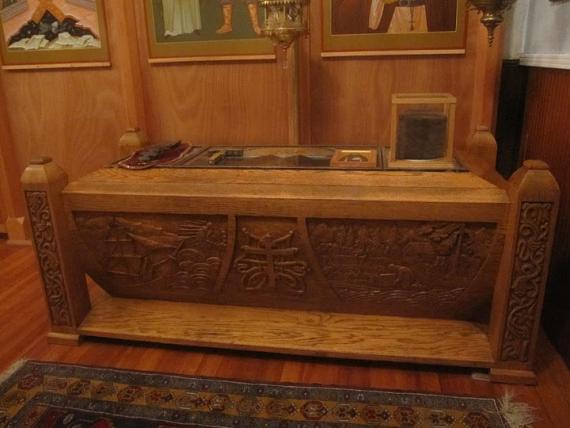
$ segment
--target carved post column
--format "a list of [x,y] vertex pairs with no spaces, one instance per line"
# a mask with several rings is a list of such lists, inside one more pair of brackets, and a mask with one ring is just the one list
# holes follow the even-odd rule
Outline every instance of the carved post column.
[[51,322],[51,331],[48,335],[48,341],[52,343],[77,344],[79,340],[76,330],[90,309],[90,302],[84,274],[75,256],[69,229],[69,218],[64,209],[62,193],[68,182],[66,173],[49,158],[41,158],[32,161],[23,173],[22,180],[34,246],[41,274]]
[[509,196],[512,204],[507,222],[507,238],[500,273],[495,292],[489,335],[497,366],[491,370],[491,380],[501,382],[532,384],[537,383],[534,371],[535,356],[545,289],[547,281],[559,203],[560,191],[557,183],[544,162],[536,161],[526,161],[523,167],[514,174],[509,181]]

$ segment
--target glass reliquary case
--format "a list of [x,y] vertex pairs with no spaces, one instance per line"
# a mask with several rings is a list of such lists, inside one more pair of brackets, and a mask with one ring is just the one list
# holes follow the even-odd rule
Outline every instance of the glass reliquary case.
[[[390,161],[390,150],[381,147],[369,146],[349,146],[345,147],[319,146],[223,146],[200,147],[191,146],[179,142],[145,148],[116,164],[127,169],[146,169],[151,167],[174,168],[241,169],[298,169],[377,170],[410,169],[406,163],[392,165]],[[446,164],[440,163],[425,169],[456,170],[462,170],[459,164],[452,162]],[[414,165],[414,169],[424,164]]]
[[456,98],[450,94],[393,94],[389,143],[378,146],[196,146],[181,142],[170,143],[143,148],[126,159],[119,162],[119,166],[129,169],[144,169],[152,167],[194,168],[293,169],[403,170],[434,170],[445,171],[464,170],[454,157]]

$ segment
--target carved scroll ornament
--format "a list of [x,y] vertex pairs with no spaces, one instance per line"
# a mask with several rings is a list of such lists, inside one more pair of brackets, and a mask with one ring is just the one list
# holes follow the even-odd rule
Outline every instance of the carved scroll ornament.
[[502,351],[502,360],[507,361],[516,361],[527,362],[536,319],[541,288],[547,271],[546,261],[547,247],[550,236],[553,203],[523,203],[520,216],[520,221],[514,266],[513,271],[507,322]]
[[47,193],[42,191],[31,191],[26,193],[26,200],[29,212],[35,247],[43,279],[48,304],[53,326],[72,326],[72,322],[70,310],[65,291],[64,279],[59,257],[57,244],[48,199]]

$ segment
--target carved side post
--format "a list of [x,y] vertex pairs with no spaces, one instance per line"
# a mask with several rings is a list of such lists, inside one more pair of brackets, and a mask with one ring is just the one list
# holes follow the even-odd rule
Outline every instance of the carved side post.
[[32,161],[23,173],[22,182],[35,250],[40,270],[51,323],[51,331],[48,335],[48,342],[60,344],[78,344],[79,338],[77,328],[90,310],[90,302],[85,277],[76,258],[69,229],[68,215],[65,210],[61,192],[67,184],[68,178],[64,171],[49,158],[41,158]]
[[544,162],[536,161],[527,161],[510,179],[508,188],[511,206],[507,223],[507,236],[501,268],[495,292],[489,335],[497,366],[491,370],[491,380],[499,382],[536,384],[534,369],[537,339],[539,334],[541,315],[559,204],[560,191],[557,183]]

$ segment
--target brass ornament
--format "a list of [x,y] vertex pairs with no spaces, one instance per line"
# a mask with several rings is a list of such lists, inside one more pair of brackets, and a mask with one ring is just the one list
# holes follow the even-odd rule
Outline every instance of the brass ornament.
[[492,46],[495,38],[495,30],[504,20],[503,14],[509,9],[510,9],[516,0],[467,0],[478,12],[482,14],[481,23],[488,29],[488,34],[489,46]]
[[302,35],[308,34],[308,8],[309,0],[259,0],[259,5],[264,11],[264,17],[262,27],[262,34],[273,42],[278,57],[286,56],[286,53],[291,44]]

